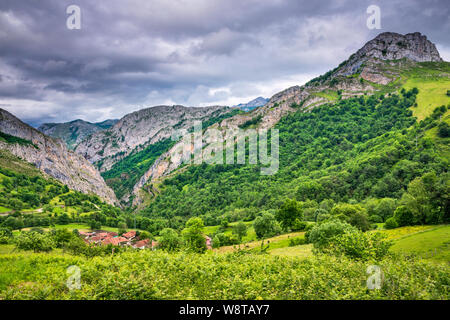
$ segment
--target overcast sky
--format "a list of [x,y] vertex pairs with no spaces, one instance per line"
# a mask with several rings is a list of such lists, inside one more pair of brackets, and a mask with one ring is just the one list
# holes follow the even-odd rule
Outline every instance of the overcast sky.
[[[35,126],[43,122],[62,122],[80,118],[92,122],[112,118],[119,118],[128,113],[144,107],[165,104],[182,104],[187,106],[232,105],[246,102],[259,96],[269,97],[290,86],[303,84],[308,80],[333,68],[379,33],[387,31],[406,33],[420,31],[436,44],[445,61],[450,61],[450,16],[448,0],[325,1],[273,0],[106,0],[102,1],[82,0],[0,0],[0,107],[8,110],[27,122]],[[381,8],[381,30],[369,30],[366,25],[367,16],[366,9],[373,3]],[[81,30],[68,30],[66,8],[73,3],[81,8]]]

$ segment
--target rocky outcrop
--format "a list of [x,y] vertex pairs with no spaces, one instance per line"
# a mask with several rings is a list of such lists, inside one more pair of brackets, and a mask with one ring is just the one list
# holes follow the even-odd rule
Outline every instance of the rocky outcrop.
[[107,186],[99,173],[92,164],[87,161],[81,156],[67,149],[66,145],[60,140],[49,137],[39,131],[24,123],[7,111],[0,109],[0,131],[6,134],[20,138],[28,141],[31,143],[11,143],[0,140],[0,149],[7,150],[16,156],[34,165],[45,174],[54,178],[65,184],[71,189],[85,193],[92,193],[97,195],[105,201],[111,204],[118,203],[113,191]]
[[96,163],[101,171],[106,171],[110,169],[112,165],[135,150],[142,149],[148,145],[153,144],[163,139],[171,137],[175,130],[180,129],[187,129],[192,127],[195,120],[206,121],[212,117],[216,117],[232,111],[230,107],[214,106],[201,108],[195,107],[186,107],[179,105],[172,106],[158,106],[144,109],[128,114],[121,119],[111,128],[105,131],[101,131],[92,135],[82,142],[76,147],[75,151],[83,156],[92,163]]
[[119,120],[106,120],[102,122],[96,123],[92,123],[82,120],[78,119],[70,122],[64,123],[45,123],[39,126],[38,130],[45,134],[54,138],[58,138],[64,141],[70,149],[73,149],[83,140],[94,133],[100,131],[107,129],[113,126]]
[[436,62],[443,61],[435,45],[427,39],[427,37],[418,32],[403,35],[396,33],[386,32],[380,34],[376,37],[367,43],[353,55],[349,59],[344,66],[338,70],[337,75],[350,75],[355,73],[369,60],[379,59],[380,60],[399,60],[404,58],[416,62]]

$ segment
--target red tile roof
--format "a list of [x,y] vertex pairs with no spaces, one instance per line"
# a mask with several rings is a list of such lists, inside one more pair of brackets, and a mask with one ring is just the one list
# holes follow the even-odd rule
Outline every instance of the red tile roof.
[[132,231],[134,230],[130,231],[126,233],[125,232],[122,236],[129,239],[135,237],[136,235],[136,231]]
[[122,243],[127,242],[129,241],[125,238],[121,237],[108,237],[101,243],[104,245],[112,244],[117,246],[121,244]]
[[145,247],[150,243],[150,240],[148,239],[144,239],[146,240],[141,240],[136,242],[134,245],[134,247],[138,248]]

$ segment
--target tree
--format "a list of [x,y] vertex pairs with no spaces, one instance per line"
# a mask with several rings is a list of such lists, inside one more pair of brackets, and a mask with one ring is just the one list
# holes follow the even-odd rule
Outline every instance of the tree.
[[398,226],[406,226],[415,224],[415,219],[413,214],[411,210],[405,206],[399,206],[396,210],[395,209],[394,218]]
[[69,224],[70,223],[70,219],[68,215],[66,214],[68,213],[64,213],[60,215],[59,215],[57,219],[58,223],[58,224],[65,225]]
[[176,231],[170,228],[165,228],[160,232],[160,236],[158,244],[158,248],[165,250],[170,252],[175,251],[180,249],[182,245],[182,240],[181,238]]
[[442,121],[438,126],[438,135],[443,138],[449,137],[450,135],[450,125],[448,124],[444,121]]
[[100,221],[92,220],[91,220],[89,224],[90,225],[90,229],[93,230],[97,230],[101,229],[102,226]]
[[75,235],[76,234],[70,232],[65,228],[63,229],[53,229],[50,234],[52,237],[57,248],[61,248],[71,240]]
[[263,212],[262,215],[256,218],[253,224],[254,228],[256,234],[259,239],[262,239],[274,236],[280,233],[281,232],[281,228],[279,224],[275,218],[274,215],[269,212]]
[[7,244],[13,237],[12,231],[8,228],[0,228],[0,244]]
[[240,221],[242,222],[238,222],[233,228],[232,233],[236,235],[239,241],[240,242],[241,242],[243,237],[246,236],[247,232],[247,227],[244,222]]
[[366,231],[370,229],[370,225],[369,223],[367,214],[365,209],[359,205],[355,204],[339,203],[330,211],[331,215],[335,217],[345,221],[363,231]]
[[151,240],[153,238],[151,234],[150,233],[146,231],[142,231],[139,235],[139,238],[140,240],[149,239]]
[[194,217],[189,219],[186,223],[186,228],[182,232],[183,239],[186,247],[188,251],[190,251],[198,253],[202,253],[206,251],[206,240],[203,234],[204,223],[202,219],[198,217]]
[[384,221],[389,218],[393,216],[395,210],[397,205],[395,199],[387,198],[382,198],[378,204],[375,209],[375,214],[381,217]]
[[286,230],[292,227],[296,219],[302,220],[303,219],[303,215],[301,205],[295,200],[293,200],[287,199],[276,213],[276,218],[280,223],[282,227]]

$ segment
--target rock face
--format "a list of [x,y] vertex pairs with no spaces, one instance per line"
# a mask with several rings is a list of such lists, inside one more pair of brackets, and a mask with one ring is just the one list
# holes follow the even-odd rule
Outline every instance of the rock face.
[[171,137],[175,130],[180,129],[187,129],[193,126],[195,120],[206,121],[212,117],[216,117],[232,111],[229,107],[218,106],[206,107],[202,108],[196,107],[186,107],[179,105],[172,106],[157,106],[140,110],[129,114],[120,119],[114,126],[107,130],[95,133],[83,141],[76,147],[75,151],[83,156],[92,163],[97,163],[99,167],[100,171],[106,171],[110,169],[114,163],[131,153],[135,149],[143,148],[149,144],[153,144],[163,139]]
[[380,34],[376,37],[367,43],[350,58],[344,67],[339,70],[339,75],[347,75],[354,74],[360,67],[366,61],[374,58],[382,60],[397,60],[405,58],[417,62],[438,62],[442,60],[438,51],[433,43],[428,40],[426,36],[418,32],[403,35],[396,33],[386,32]]
[[[322,76],[312,80],[303,86],[294,86],[276,94],[263,106],[244,114],[239,114],[224,120],[206,130],[203,137],[208,137],[208,131],[212,129],[218,129],[225,132],[236,130],[246,122],[253,119],[260,119],[254,128],[259,129],[269,129],[276,125],[281,118],[287,114],[299,110],[307,112],[320,105],[336,101],[338,97],[332,98],[324,93],[331,91],[335,93],[339,91],[341,99],[364,94],[369,94],[376,91],[375,83],[385,85],[398,77],[398,71],[409,65],[418,62],[433,61],[437,62],[442,60],[434,44],[427,40],[427,38],[419,33],[413,33],[404,35],[393,33],[383,33],[367,43],[347,60],[333,70]],[[163,154],[141,178],[133,190],[135,197],[132,204],[139,206],[142,202],[144,189],[150,189],[145,186],[162,179],[170,174],[181,165],[180,154],[184,150],[181,142],[173,146],[167,153]],[[206,149],[209,145],[214,143],[214,139],[205,138],[202,146]],[[360,77],[354,77],[354,75],[359,73]],[[405,58],[406,60],[394,61]]]
[[0,108],[0,131],[4,133],[30,141],[32,144],[9,143],[0,141],[0,148],[7,150],[18,157],[28,162],[33,164],[44,173],[58,180],[62,183],[67,185],[71,189],[85,193],[92,193],[97,195],[105,201],[111,204],[118,203],[114,193],[105,183],[98,171],[87,161],[83,157],[68,150],[65,144],[60,140],[49,137],[21,121],[10,113]]
[[96,123],[92,123],[82,120],[78,119],[70,122],[64,123],[45,123],[39,126],[38,130],[45,134],[54,138],[59,138],[65,142],[70,149],[74,149],[80,142],[92,134],[99,131],[107,129],[113,126],[119,120],[106,120],[102,122]]

